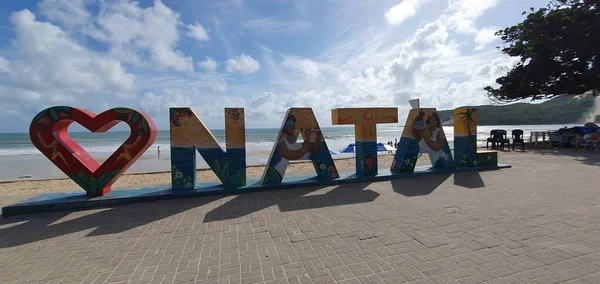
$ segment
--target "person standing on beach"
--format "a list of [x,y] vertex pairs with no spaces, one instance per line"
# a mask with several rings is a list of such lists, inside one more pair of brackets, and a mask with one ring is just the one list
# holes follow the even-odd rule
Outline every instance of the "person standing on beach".
[[158,158],[160,161],[160,147],[159,145],[157,149],[158,153]]

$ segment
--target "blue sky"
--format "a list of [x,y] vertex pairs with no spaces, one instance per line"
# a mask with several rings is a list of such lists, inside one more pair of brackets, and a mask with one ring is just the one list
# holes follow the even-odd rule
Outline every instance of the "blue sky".
[[516,60],[500,54],[495,47],[500,44],[493,31],[522,21],[521,12],[532,6],[539,7],[547,4],[547,0],[393,0],[262,0],[185,1],[45,0],[41,1],[0,1],[0,132],[26,132],[31,118],[44,108],[55,105],[67,105],[99,112],[118,106],[131,107],[149,113],[160,129],[168,129],[168,106],[188,106],[195,109],[203,121],[213,128],[223,128],[223,107],[245,107],[247,127],[278,127],[288,107],[312,107],[322,126],[331,125],[330,109],[340,107],[399,107],[401,120],[408,110],[407,99],[420,98],[422,106],[446,109],[464,105],[489,103],[481,88],[492,83]]

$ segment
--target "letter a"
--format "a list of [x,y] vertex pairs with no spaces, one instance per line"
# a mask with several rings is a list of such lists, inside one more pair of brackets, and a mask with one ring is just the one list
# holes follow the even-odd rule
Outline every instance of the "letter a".
[[[315,116],[311,108],[290,108],[286,114],[286,118],[283,122],[276,142],[274,146],[261,180],[262,184],[278,184],[282,182],[287,167],[290,160],[311,160],[316,171],[318,178],[328,180],[340,178]],[[297,139],[300,133],[304,141],[301,143],[297,143]]]
[[413,172],[416,164],[419,153],[427,153],[434,168],[449,168],[454,167],[454,163],[450,149],[443,130],[439,116],[435,108],[416,108],[410,110],[390,171],[397,173]]
[[191,190],[195,188],[197,176],[196,171],[196,149],[226,188],[236,188],[246,185],[245,127],[244,108],[225,108],[225,117],[226,153],[221,147],[216,139],[191,108],[170,108],[170,127],[172,190]]

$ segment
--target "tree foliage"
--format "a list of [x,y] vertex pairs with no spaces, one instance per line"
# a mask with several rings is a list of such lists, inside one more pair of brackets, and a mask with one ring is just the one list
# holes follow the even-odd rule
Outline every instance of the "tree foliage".
[[529,12],[523,12],[523,15],[527,14],[526,19],[517,25],[495,32],[506,44],[500,51],[505,54],[520,58],[519,62],[503,76],[495,80],[500,86],[496,88],[489,86],[485,87],[488,96],[499,101],[512,101],[526,98],[539,99],[554,97],[560,95],[576,95],[592,90],[600,90],[600,0],[554,0],[545,8],[537,9],[531,8]]

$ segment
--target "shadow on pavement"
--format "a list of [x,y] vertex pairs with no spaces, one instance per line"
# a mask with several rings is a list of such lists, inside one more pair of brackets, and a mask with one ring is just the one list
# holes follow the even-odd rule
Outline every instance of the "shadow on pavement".
[[554,148],[552,149],[530,149],[527,151],[531,154],[547,155],[572,157],[575,160],[588,165],[596,166],[600,165],[600,152],[596,151],[591,151],[583,150],[575,151],[572,149],[567,148],[563,149]]
[[[94,236],[120,233],[199,207],[222,198],[222,196],[211,196],[213,197],[194,198],[134,204],[112,208],[76,212],[87,215],[70,219],[73,212],[47,213],[36,215],[27,215],[0,219],[0,234],[0,248],[7,248],[65,235],[86,230],[93,229],[87,236]],[[91,211],[94,213],[87,214]]]
[[205,215],[204,222],[211,222],[239,218],[275,205],[283,212],[327,207],[334,206],[372,202],[381,194],[368,189],[364,190],[371,184],[367,182],[362,183],[346,184],[337,186],[330,190],[322,194],[310,194],[327,187],[319,187],[297,188],[289,190],[280,190],[266,191],[239,195],[216,208],[215,208]]
[[[213,202],[217,203],[226,196],[213,196],[197,198],[182,199],[133,204],[111,208],[72,212],[48,213],[33,215],[17,216],[9,218],[0,218],[0,248],[12,247],[66,235],[87,230],[91,230],[86,237],[121,233],[186,212],[181,218],[186,218],[204,215],[204,222],[217,221],[238,218],[277,204],[281,211],[291,211],[368,202],[374,201],[380,194],[370,190],[363,190],[371,183],[356,183],[337,186],[327,192],[310,195],[323,187],[297,188],[289,190],[278,190],[241,194],[213,209],[207,213],[199,210],[207,210],[202,206]],[[175,220],[175,225],[179,224],[179,220]],[[160,229],[165,224],[160,223]]]
[[467,188],[473,189],[485,187],[485,183],[483,181],[479,172],[463,172],[461,173],[455,173],[454,176],[454,185],[455,185]]
[[425,177],[420,177],[399,179],[395,179],[390,182],[394,191],[408,197],[417,196],[421,196],[430,194],[453,174],[448,173],[446,174],[440,174],[432,175]]

